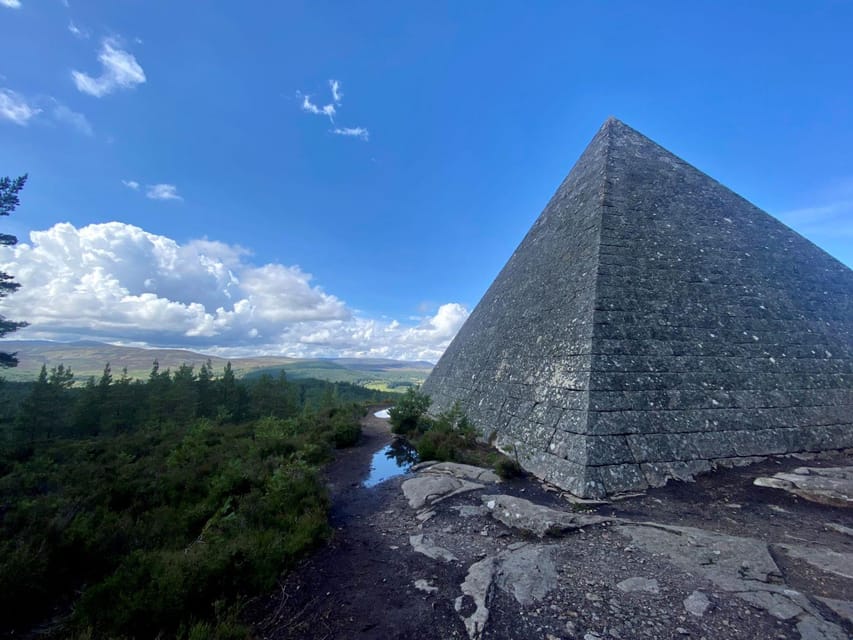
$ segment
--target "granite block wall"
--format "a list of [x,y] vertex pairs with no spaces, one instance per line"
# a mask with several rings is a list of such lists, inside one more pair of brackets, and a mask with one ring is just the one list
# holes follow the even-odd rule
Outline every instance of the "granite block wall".
[[528,470],[578,495],[590,497],[659,485],[669,478],[687,478],[718,463],[731,463],[771,454],[853,447],[853,272],[783,224],[622,123],[611,119],[603,126],[461,330],[424,385],[437,413],[458,402],[486,437],[493,433],[500,447],[517,455]]

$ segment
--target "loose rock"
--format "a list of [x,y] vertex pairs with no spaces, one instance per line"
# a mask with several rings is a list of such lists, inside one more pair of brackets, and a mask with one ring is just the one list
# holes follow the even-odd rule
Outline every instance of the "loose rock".
[[506,525],[542,537],[549,535],[558,535],[567,531],[591,525],[614,521],[613,519],[600,516],[571,513],[554,509],[533,503],[525,499],[507,495],[482,495],[481,499],[486,507],[490,510],[492,517]]
[[409,503],[410,507],[414,509],[420,509],[427,504],[433,505],[451,496],[476,489],[482,489],[484,485],[458,479],[452,476],[438,475],[425,475],[406,480],[402,485],[402,490]]
[[471,465],[451,462],[440,462],[423,469],[424,472],[432,474],[447,474],[458,478],[480,482],[497,483],[501,482],[501,478],[491,470]]
[[415,551],[433,559],[441,560],[449,562],[457,560],[456,556],[446,549],[442,547],[435,545],[429,537],[424,534],[411,535],[409,539],[411,545]]
[[710,606],[710,602],[706,595],[702,592],[697,590],[690,593],[692,594],[682,601],[685,608],[690,614],[701,618]]
[[430,594],[438,591],[438,587],[433,586],[428,580],[420,579],[415,581],[414,586],[419,590]]
[[616,585],[618,589],[624,592],[634,592],[638,591],[654,594],[659,594],[659,585],[657,579],[650,579],[642,577],[631,577],[620,582]]
[[853,507],[853,466],[820,468],[816,467],[799,467],[788,473],[778,473],[770,477],[759,477],[754,480],[754,484],[758,486],[780,489],[812,501],[833,506],[846,507]]

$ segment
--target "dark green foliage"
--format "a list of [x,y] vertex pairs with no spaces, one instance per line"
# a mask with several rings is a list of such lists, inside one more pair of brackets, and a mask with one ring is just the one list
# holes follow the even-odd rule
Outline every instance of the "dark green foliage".
[[412,440],[421,461],[432,460],[451,461],[481,466],[491,466],[503,478],[511,478],[521,474],[522,470],[518,462],[507,457],[495,449],[479,440],[479,433],[456,404],[452,408],[433,419],[427,415],[431,400],[429,396],[410,387],[399,402],[389,412],[393,432],[405,435]]
[[430,405],[430,397],[414,388],[410,387],[389,411],[391,427],[392,432],[398,434],[406,434],[421,431],[425,427],[424,420]]
[[416,446],[420,460],[435,460],[465,462],[470,462],[471,457],[469,452],[477,447],[477,430],[473,427],[456,404],[452,409],[439,415],[434,421],[430,421],[428,428],[417,441]]
[[517,460],[501,455],[492,465],[494,470],[498,476],[505,480],[515,478],[521,476],[524,472],[521,466]]
[[[27,174],[13,180],[7,177],[0,178],[0,216],[7,216],[15,210],[19,203],[19,193],[23,188],[27,179]],[[15,282],[12,275],[0,271],[0,298],[4,297],[15,291],[20,287],[19,283]],[[7,320],[4,316],[0,315],[0,338],[23,327],[27,323]],[[0,367],[13,367],[18,364],[14,354],[0,352]],[[17,244],[17,238],[12,235],[0,233],[0,246],[10,246]]]
[[[272,587],[284,568],[323,539],[327,532],[327,498],[318,472],[336,447],[353,445],[359,438],[364,406],[340,400],[358,393],[351,388],[311,380],[292,385],[284,376],[247,385],[225,372],[219,379],[204,365],[196,376],[191,366],[161,373],[155,362],[148,383],[131,382],[124,372],[117,380],[108,364],[99,380],[90,379],[84,387],[72,388],[73,374],[62,366],[42,371],[38,381],[25,385],[0,385],[0,396],[15,403],[0,426],[0,609],[0,634],[23,631],[64,604],[75,611],[65,637],[95,638],[116,637],[246,638],[247,632],[236,620],[240,601]],[[325,400],[334,405],[310,408]],[[8,428],[12,414],[17,430]]]

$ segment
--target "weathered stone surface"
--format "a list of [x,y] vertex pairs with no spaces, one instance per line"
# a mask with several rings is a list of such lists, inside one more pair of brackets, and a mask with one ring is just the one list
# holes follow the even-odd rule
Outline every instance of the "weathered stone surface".
[[484,485],[463,480],[451,476],[439,475],[424,475],[404,481],[401,488],[412,509],[420,509],[425,506],[433,505],[442,500],[457,494],[477,489],[483,488]]
[[[795,620],[800,637],[815,640],[838,640],[847,636],[839,626],[823,618],[815,606],[801,593],[787,587],[782,581],[782,576],[765,543],[758,540],[722,534],[695,528],[644,523],[619,525],[616,530],[630,538],[636,546],[650,553],[664,557],[681,569],[710,581],[719,589],[729,592],[755,607],[760,609],[781,620]],[[695,593],[684,602],[689,611],[687,600],[694,598]],[[691,605],[701,602],[697,597]]]
[[617,588],[624,592],[643,592],[653,594],[659,594],[659,586],[657,580],[638,576],[629,578],[617,583]]
[[528,606],[548,595],[558,584],[558,577],[554,558],[556,550],[555,546],[531,544],[503,552],[497,558],[495,584],[507,593],[511,593],[517,602],[523,606]]
[[478,482],[497,483],[501,482],[501,478],[491,470],[471,465],[451,462],[438,462],[424,467],[420,467],[421,472],[433,474],[446,474],[459,478]]
[[819,569],[848,579],[853,580],[853,554],[837,552],[826,547],[814,546],[778,544],[773,547],[783,550],[789,557],[800,559]]
[[757,608],[765,610],[774,617],[781,620],[787,620],[803,614],[803,610],[799,605],[784,595],[767,591],[747,591],[738,593],[739,597]]
[[754,480],[755,485],[783,490],[811,501],[833,506],[848,507],[853,507],[853,467],[834,467],[830,468],[808,467],[799,467],[791,473],[778,473],[770,477],[759,477]]
[[781,580],[781,573],[769,552],[766,544],[758,540],[727,535],[694,528],[646,524],[633,525],[620,525],[615,528],[631,539],[635,545],[653,553],[660,554],[682,569],[702,575],[724,590],[739,592],[744,592],[767,588],[766,585],[773,585]]
[[419,579],[414,582],[415,588],[419,590],[429,594],[434,593],[438,591],[438,587],[434,586],[430,581],[423,579]]
[[461,517],[466,518],[488,515],[488,511],[487,507],[480,505],[455,505],[450,507],[452,510],[456,511]]
[[549,508],[518,497],[506,495],[482,495],[481,500],[494,518],[506,525],[540,537],[548,535],[558,535],[567,531],[612,521],[612,519],[600,516],[566,512]]
[[823,619],[813,616],[806,616],[795,625],[800,636],[801,640],[849,640],[849,636],[838,626]]
[[461,614],[465,606],[465,596],[469,597],[473,604],[473,611],[467,615],[461,615],[469,636],[472,640],[481,638],[489,618],[490,591],[493,585],[512,595],[520,605],[528,606],[542,599],[558,586],[558,576],[555,561],[556,547],[552,545],[521,544],[473,564],[469,569],[464,582],[460,585],[463,595],[458,597],[455,602],[455,610]]
[[827,523],[826,526],[827,528],[847,536],[853,537],[853,528],[848,527],[837,523]]
[[440,560],[448,562],[456,561],[457,559],[455,555],[445,548],[435,545],[430,537],[424,534],[417,534],[409,537],[410,543],[415,552],[420,553],[432,559]]
[[456,611],[462,613],[466,596],[472,600],[474,609],[469,615],[461,615],[470,640],[477,640],[482,637],[489,615],[487,600],[494,576],[496,561],[495,557],[488,557],[470,566],[464,582],[460,586],[463,595],[459,596],[454,602]]
[[853,447],[853,272],[764,212],[617,120],[609,119],[599,131],[452,342],[422,388],[433,398],[432,412],[444,411],[457,402],[486,437],[495,433],[497,445],[538,476],[580,496],[592,498],[664,484],[669,479],[689,479],[718,465],[740,464],[762,456]]
[[853,602],[845,600],[832,599],[830,598],[818,597],[817,599],[828,607],[838,615],[850,624],[853,624]]
[[690,614],[701,618],[709,608],[711,603],[707,596],[703,592],[696,590],[691,593],[683,602],[684,607]]

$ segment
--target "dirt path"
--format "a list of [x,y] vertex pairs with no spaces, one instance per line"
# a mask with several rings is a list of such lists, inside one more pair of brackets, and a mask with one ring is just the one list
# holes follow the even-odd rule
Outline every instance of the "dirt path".
[[[370,410],[359,446],[341,452],[326,471],[332,498],[333,540],[289,574],[278,592],[255,607],[256,632],[261,638],[468,639],[473,619],[487,607],[487,624],[472,634],[484,640],[539,639],[629,640],[635,638],[686,639],[768,638],[778,640],[843,640],[853,632],[853,620],[845,619],[844,608],[853,616],[853,580],[835,566],[820,569],[787,553],[787,545],[828,552],[836,565],[853,562],[853,524],[852,510],[820,506],[778,490],[753,486],[754,477],[809,464],[814,466],[851,465],[849,456],[807,462],[791,458],[701,476],[695,483],[678,483],[596,508],[591,512],[614,520],[599,526],[587,526],[558,538],[540,539],[496,520],[479,496],[500,493],[572,513],[573,506],[560,495],[529,477],[459,493],[418,510],[412,508],[400,488],[407,479],[448,477],[426,471],[392,478],[370,489],[363,486],[373,454],[393,440],[386,421],[375,418]],[[446,558],[428,557],[414,550],[410,537],[417,536],[450,555]],[[701,613],[690,612],[699,601]]]
[[[255,629],[261,637],[270,639],[301,638],[309,639],[336,638],[390,639],[467,637],[462,624],[449,601],[442,604],[411,588],[420,573],[434,571],[429,559],[411,554],[407,531],[399,525],[407,509],[400,490],[403,476],[392,478],[376,487],[366,488],[361,485],[368,475],[372,456],[393,440],[387,420],[378,419],[372,414],[383,407],[372,407],[363,422],[362,441],[355,447],[342,451],[326,471],[332,500],[331,521],[334,533],[330,543],[303,563],[284,580],[280,594],[264,604],[264,618]],[[465,576],[456,571],[457,583]]]

